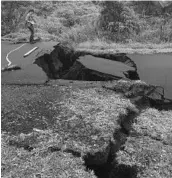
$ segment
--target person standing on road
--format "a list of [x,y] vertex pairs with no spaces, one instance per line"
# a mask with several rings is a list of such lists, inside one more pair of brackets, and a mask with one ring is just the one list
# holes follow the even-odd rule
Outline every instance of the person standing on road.
[[34,10],[32,9],[30,10],[29,10],[28,14],[27,14],[25,19],[26,23],[26,27],[30,30],[31,33],[30,38],[30,43],[34,43],[34,25],[36,22],[33,16],[34,12]]

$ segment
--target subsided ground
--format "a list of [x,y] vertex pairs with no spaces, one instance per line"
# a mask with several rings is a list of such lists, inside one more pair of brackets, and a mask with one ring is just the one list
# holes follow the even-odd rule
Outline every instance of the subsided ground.
[[[105,82],[82,82],[74,81],[68,82],[63,80],[49,82],[49,85],[25,85],[21,86],[13,85],[2,85],[2,148],[2,177],[86,177],[111,177],[137,177],[144,178],[148,177],[163,178],[170,178],[172,175],[172,130],[170,126],[172,125],[172,111],[160,111],[146,106],[139,108],[123,95],[119,93],[100,87],[108,84]],[[123,89],[131,83],[124,81],[110,83],[110,85]],[[136,86],[140,83],[136,81]]]

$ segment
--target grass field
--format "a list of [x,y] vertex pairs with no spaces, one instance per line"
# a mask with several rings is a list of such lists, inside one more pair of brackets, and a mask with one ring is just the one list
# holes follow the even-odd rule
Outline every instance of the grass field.
[[44,86],[40,87],[26,86],[21,87],[11,86],[2,86],[2,166],[2,176],[7,177],[11,176],[18,177],[31,177],[40,173],[44,177],[50,177],[54,176],[69,177],[69,176],[76,177],[94,177],[93,173],[84,169],[86,169],[83,165],[83,157],[89,153],[93,155],[99,153],[103,156],[96,155],[92,161],[101,164],[107,159],[109,141],[113,136],[113,132],[120,127],[117,122],[120,113],[126,115],[126,107],[134,107],[129,100],[124,99],[119,96],[120,95],[108,93],[100,88],[79,89],[75,87],[65,86],[66,87],[52,86],[48,87]]
[[[97,177],[98,173],[93,167],[91,171],[86,167],[106,164],[110,154],[113,163],[109,172],[104,172],[104,177],[119,177],[123,175],[120,170],[122,169],[125,175],[128,171],[133,174],[129,176],[134,178],[133,168],[139,178],[149,177],[151,175],[156,178],[170,178],[172,174],[171,169],[172,131],[170,126],[172,123],[172,111],[160,111],[150,108],[144,109],[139,112],[133,104],[119,93],[101,88],[101,84],[97,82],[97,85],[86,82],[81,84],[81,82],[75,81],[71,83],[60,81],[49,86],[2,86],[2,177],[81,177],[90,178]],[[129,87],[129,83],[123,82],[115,83],[114,81],[113,85],[122,89]],[[123,126],[119,123],[123,123],[130,133],[129,135],[122,130]],[[109,85],[103,82],[102,85]]]

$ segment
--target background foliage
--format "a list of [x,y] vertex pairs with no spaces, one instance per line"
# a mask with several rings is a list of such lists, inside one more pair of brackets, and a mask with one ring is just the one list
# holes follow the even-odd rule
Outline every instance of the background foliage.
[[36,27],[36,33],[43,38],[49,40],[59,40],[70,41],[77,43],[99,39],[108,42],[126,42],[130,41],[137,42],[150,42],[154,43],[167,42],[172,42],[172,2],[168,1],[163,4],[156,1],[131,1],[127,2],[123,1],[74,1],[11,1],[1,1],[1,14],[2,18],[1,23],[2,36],[14,38],[28,37],[29,33],[25,26],[25,17],[29,9],[33,8],[35,9],[37,22]]

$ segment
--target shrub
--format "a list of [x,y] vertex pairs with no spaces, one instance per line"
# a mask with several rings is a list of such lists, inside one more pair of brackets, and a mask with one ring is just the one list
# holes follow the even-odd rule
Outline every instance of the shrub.
[[100,21],[99,26],[100,29],[104,32],[105,32],[104,35],[116,41],[124,41],[128,38],[134,33],[138,33],[139,31],[139,19],[136,15],[134,11],[125,5],[124,3],[116,1],[115,2],[111,2],[107,1],[109,2],[103,2],[102,5],[101,15],[99,21]]

